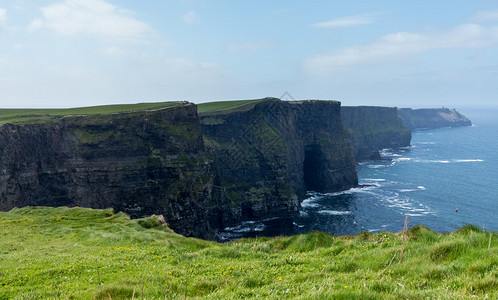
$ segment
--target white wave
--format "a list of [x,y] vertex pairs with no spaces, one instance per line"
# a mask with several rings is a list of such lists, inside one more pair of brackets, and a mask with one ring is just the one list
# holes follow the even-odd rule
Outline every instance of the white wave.
[[303,228],[304,226],[305,225],[301,225],[295,222],[293,222],[293,225],[298,227],[299,228]]
[[399,192],[409,192],[418,191],[418,189],[400,189]]
[[404,213],[428,214],[432,214],[434,212],[430,208],[426,206],[419,203],[415,203],[411,198],[407,197],[402,197],[397,193],[395,193],[391,196],[384,196],[381,200],[387,208],[388,207],[393,208],[400,211]]
[[233,227],[227,227],[223,229],[226,231],[237,233],[258,232],[259,232],[264,230],[266,226],[262,223],[254,221],[246,221],[241,224],[237,226]]
[[342,211],[326,210],[321,210],[316,213],[330,215],[348,215],[352,213],[349,211]]
[[461,162],[482,162],[485,160],[479,159],[455,159],[457,160],[453,160],[458,163]]
[[416,161],[414,162],[427,163],[440,163],[447,164],[451,162],[448,160],[424,160],[418,159],[413,161]]
[[382,185],[378,182],[361,182],[358,184],[362,185],[366,185],[364,186],[366,187],[356,188],[360,190],[356,191],[354,192],[362,192],[362,191],[374,188],[377,188],[381,186]]
[[457,159],[447,160],[449,159],[443,160],[425,160],[417,159],[419,160],[414,160],[415,162],[426,163],[441,163],[445,164],[452,163],[459,163],[476,162],[482,162],[485,160],[479,159]]
[[320,198],[317,196],[313,196],[309,198],[303,200],[301,204],[301,207],[306,208],[316,208],[321,206],[317,203],[314,203]]
[[307,217],[310,215],[308,213],[304,211],[300,211],[300,215],[298,216],[303,217]]
[[418,189],[424,190],[427,189],[423,186],[417,186]]
[[417,144],[429,145],[433,145],[437,143],[435,142],[418,142]]
[[369,165],[366,167],[374,169],[380,168],[384,168],[387,166],[385,165]]
[[380,186],[381,185],[375,184],[369,184],[369,186],[365,187],[356,188],[352,188],[348,190],[337,192],[330,193],[326,193],[325,195],[330,196],[336,196],[343,195],[347,194],[347,195],[355,193],[371,193],[370,190],[374,189]]
[[377,182],[382,181],[386,181],[386,179],[369,178],[363,179],[365,181],[372,181]]
[[380,231],[380,229],[368,229],[367,231],[371,233]]
[[411,161],[412,159],[413,158],[399,157],[401,158],[394,159],[394,161]]

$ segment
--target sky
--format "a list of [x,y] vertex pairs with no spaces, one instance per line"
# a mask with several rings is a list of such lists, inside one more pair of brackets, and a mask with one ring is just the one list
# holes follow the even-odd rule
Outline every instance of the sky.
[[109,104],[186,100],[197,103],[213,101],[276,97],[280,98],[338,100],[345,105],[374,105],[408,107],[456,107],[464,105],[498,105],[498,0],[418,0],[334,1],[202,0],[0,0],[0,108],[73,107]]

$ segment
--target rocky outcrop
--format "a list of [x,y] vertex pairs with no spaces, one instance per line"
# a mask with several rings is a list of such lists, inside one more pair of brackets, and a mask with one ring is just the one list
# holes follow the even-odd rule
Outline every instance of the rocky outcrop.
[[177,232],[189,236],[211,238],[212,231],[209,227],[205,208],[211,196],[213,174],[209,168],[210,160],[206,156],[196,108],[194,104],[183,104],[158,110],[128,113],[64,117],[33,124],[16,125],[6,124],[0,126],[0,210],[24,206],[80,206],[94,208],[113,208],[135,217],[153,214],[163,214],[172,228]]
[[409,128],[404,125],[398,115],[396,107],[385,107],[363,106],[352,107],[344,106],[342,109],[342,122],[351,139],[354,151],[354,155],[357,161],[380,158],[379,150],[387,148],[393,148],[409,146],[411,139],[411,132]]
[[402,108],[398,109],[398,113],[402,119],[404,124],[412,130],[421,129],[431,129],[447,127],[472,126],[472,123],[468,118],[458,112],[454,109],[443,108],[435,109],[420,109]]
[[332,101],[303,101],[287,102],[276,99],[267,99],[263,101],[230,110],[222,110],[200,114],[201,126],[207,148],[214,159],[215,176],[212,202],[209,210],[211,225],[215,227],[229,226],[243,220],[257,219],[296,214],[307,190],[329,192],[347,189],[358,185],[351,145],[343,129],[340,114],[340,103]]

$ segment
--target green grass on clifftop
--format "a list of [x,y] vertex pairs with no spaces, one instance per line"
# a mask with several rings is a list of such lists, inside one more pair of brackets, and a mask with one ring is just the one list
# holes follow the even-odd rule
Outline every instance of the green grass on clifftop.
[[156,103],[121,104],[115,105],[108,105],[85,107],[61,109],[0,109],[0,124],[9,123],[23,123],[43,120],[56,116],[76,115],[97,114],[103,114],[125,112],[157,109],[177,105],[181,102],[158,102]]
[[248,110],[252,108],[255,104],[266,100],[266,98],[264,99],[240,100],[228,101],[224,101],[210,102],[197,104],[198,112],[199,113],[224,112],[231,112],[241,110]]
[[0,213],[0,299],[243,299],[247,298],[290,299],[498,299],[498,234],[486,232],[469,225],[450,234],[439,234],[418,225],[407,231],[402,261],[400,257],[403,246],[403,233],[362,233],[356,236],[337,237],[317,232],[289,237],[246,239],[224,244],[183,237],[172,233],[154,216],[146,219],[132,220],[122,213],[115,214],[110,210],[96,210],[80,208],[59,208],[29,207]]

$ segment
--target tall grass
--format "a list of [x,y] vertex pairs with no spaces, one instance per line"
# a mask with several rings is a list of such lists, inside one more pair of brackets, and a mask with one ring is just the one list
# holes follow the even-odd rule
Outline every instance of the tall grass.
[[[80,208],[65,208],[28,207],[0,213],[0,299],[199,299],[203,298],[220,299],[260,298],[277,299],[458,299],[480,298],[497,299],[498,295],[498,234],[485,232],[473,226],[467,226],[449,234],[440,234],[421,226],[415,226],[404,233],[362,233],[356,236],[337,237],[319,232],[287,237],[243,239],[224,244],[183,237],[173,233],[155,216],[133,221],[122,213],[114,214],[112,210],[96,210]],[[398,259],[403,246],[403,238],[405,242],[402,261]]]

